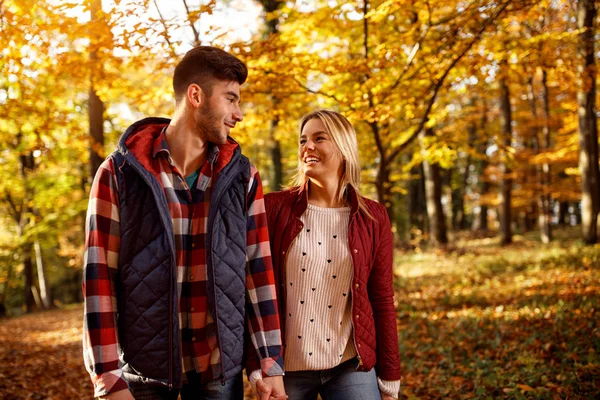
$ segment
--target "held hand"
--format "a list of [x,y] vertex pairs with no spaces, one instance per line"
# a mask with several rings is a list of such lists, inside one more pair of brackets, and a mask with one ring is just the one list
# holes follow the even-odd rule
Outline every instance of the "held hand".
[[258,400],[285,400],[289,397],[285,393],[283,383],[283,379],[280,375],[275,377],[266,377],[257,381],[256,384],[256,389],[257,393],[256,398]]
[[286,394],[284,386],[283,376],[275,376],[271,377],[266,377],[262,379],[271,386],[272,390],[270,400],[285,400],[289,397]]
[[266,383],[265,383],[263,379],[260,379],[256,381],[256,400],[268,400],[272,390],[271,386]]
[[104,396],[100,397],[101,400],[135,400],[133,396],[130,391],[131,390],[125,389],[127,390],[123,390]]
[[397,400],[393,397],[388,395],[383,393],[384,392],[380,392],[381,394],[381,400]]

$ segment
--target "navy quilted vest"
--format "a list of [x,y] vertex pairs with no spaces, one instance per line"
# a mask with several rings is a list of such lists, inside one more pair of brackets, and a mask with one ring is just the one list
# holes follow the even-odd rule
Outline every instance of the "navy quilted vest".
[[[118,150],[111,154],[116,169],[119,192],[121,239],[119,257],[119,269],[116,289],[118,306],[118,331],[122,352],[120,356],[126,380],[171,387],[180,387],[182,374],[178,309],[174,236],[172,223],[163,189],[155,177],[140,164],[124,145],[126,137],[141,125],[152,123],[164,124],[170,121],[162,118],[148,118],[133,125],[122,138]],[[229,164],[220,172],[212,191],[206,239],[208,280],[207,293],[210,309],[216,323],[222,370],[221,379],[225,381],[241,371],[244,346],[245,319],[246,219],[246,190],[250,172],[249,161],[238,148]]]

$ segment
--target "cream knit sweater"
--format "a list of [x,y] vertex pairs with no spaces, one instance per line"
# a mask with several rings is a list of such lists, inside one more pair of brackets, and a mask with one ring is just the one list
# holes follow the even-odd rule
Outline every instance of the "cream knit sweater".
[[357,355],[352,338],[350,287],[353,275],[352,262],[348,245],[348,227],[350,208],[321,208],[309,204],[301,219],[304,224],[304,228],[291,245],[286,260],[286,348],[284,360],[286,371],[315,370],[330,369]]
[[[351,303],[350,288],[353,276],[353,266],[348,243],[348,231],[350,208],[324,208],[310,205],[300,219],[304,223],[304,228],[291,245],[286,261],[286,348],[284,360],[285,371],[319,370],[330,369],[357,355],[354,344],[351,317]],[[378,378],[378,384],[381,391],[397,399],[400,388],[400,381],[385,381]]]

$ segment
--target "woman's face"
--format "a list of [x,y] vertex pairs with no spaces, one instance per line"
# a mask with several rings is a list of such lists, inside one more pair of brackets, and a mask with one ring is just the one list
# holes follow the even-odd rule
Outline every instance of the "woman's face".
[[341,179],[342,171],[342,158],[341,153],[336,146],[331,137],[327,132],[324,124],[317,118],[313,118],[306,123],[303,128],[299,140],[299,161],[304,172],[307,177],[318,180],[328,179],[334,176]]

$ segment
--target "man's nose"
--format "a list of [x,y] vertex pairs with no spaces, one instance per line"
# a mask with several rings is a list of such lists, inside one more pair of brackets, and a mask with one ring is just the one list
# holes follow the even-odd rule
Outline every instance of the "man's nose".
[[243,119],[243,112],[242,112],[240,107],[238,106],[237,105],[236,109],[233,114],[233,117],[236,121],[241,122]]

